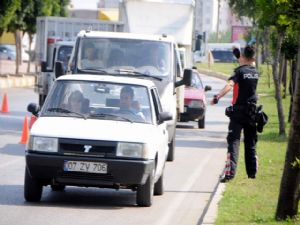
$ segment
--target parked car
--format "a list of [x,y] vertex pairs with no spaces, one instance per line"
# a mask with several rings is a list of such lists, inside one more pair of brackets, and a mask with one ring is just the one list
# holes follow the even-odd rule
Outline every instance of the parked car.
[[228,63],[237,62],[237,60],[234,55],[233,56],[232,50],[212,50],[211,52],[213,56],[214,60],[214,62],[223,62]]
[[205,128],[205,117],[207,101],[206,99],[205,92],[211,90],[211,86],[205,86],[204,88],[200,75],[197,70],[194,69],[192,75],[192,79],[191,86],[187,86],[185,87],[184,96],[184,113],[181,113],[180,117],[180,121],[183,122],[193,121],[197,120],[198,122],[198,128]]
[[170,112],[163,112],[157,89],[154,83],[149,80],[128,77],[85,75],[67,75],[59,77],[55,82],[40,112],[38,105],[32,103],[28,105],[28,110],[35,115],[39,114],[38,118],[31,128],[29,143],[26,152],[26,159],[24,195],[26,201],[35,202],[41,199],[43,186],[50,185],[53,191],[64,190],[65,186],[76,186],[121,189],[130,189],[136,192],[136,201],[139,206],[151,206],[153,194],[163,195],[163,178],[164,168],[168,153],[168,135],[166,121],[172,119]]
[[[16,60],[16,49],[15,45],[0,44],[0,59],[11,60]],[[28,52],[23,49],[25,48],[22,48],[22,61],[28,61],[30,58]]]
[[6,45],[0,45],[0,59],[11,60],[15,60],[16,58],[16,52],[14,48],[12,47],[14,46]]

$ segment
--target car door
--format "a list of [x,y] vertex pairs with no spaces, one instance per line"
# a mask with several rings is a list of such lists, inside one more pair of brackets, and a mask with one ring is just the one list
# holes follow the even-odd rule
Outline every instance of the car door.
[[153,100],[154,109],[155,113],[155,124],[157,128],[157,137],[155,141],[157,141],[158,153],[156,176],[160,175],[164,167],[168,152],[168,134],[166,124],[166,122],[160,123],[159,120],[159,113],[163,112],[162,111],[162,108],[160,100],[157,89],[153,88],[152,90],[151,88],[151,96]]

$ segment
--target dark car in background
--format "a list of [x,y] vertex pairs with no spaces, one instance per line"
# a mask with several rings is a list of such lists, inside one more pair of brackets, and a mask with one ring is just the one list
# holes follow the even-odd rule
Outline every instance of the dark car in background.
[[211,90],[211,86],[205,86],[204,88],[200,75],[198,71],[194,69],[192,75],[192,79],[191,86],[186,86],[184,92],[184,111],[180,116],[180,121],[183,122],[194,121],[198,121],[198,128],[202,128],[201,129],[205,128],[205,118],[206,108],[207,102],[205,92]]

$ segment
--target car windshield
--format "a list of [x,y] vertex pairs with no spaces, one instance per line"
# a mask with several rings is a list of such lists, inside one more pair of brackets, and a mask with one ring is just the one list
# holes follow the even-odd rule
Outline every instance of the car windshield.
[[72,117],[76,117],[84,119],[107,120],[115,120],[128,122],[147,123],[152,123],[152,111],[149,96],[149,90],[144,86],[103,82],[81,81],[70,81],[62,80],[57,82],[56,82],[45,103],[42,109],[41,116]]
[[96,71],[100,69],[105,71],[110,74],[126,74],[125,71],[130,74],[142,74],[160,77],[169,76],[171,66],[170,64],[171,50],[170,43],[158,41],[122,39],[118,38],[82,38],[80,42],[77,61],[79,69],[83,71],[86,70],[94,70]]

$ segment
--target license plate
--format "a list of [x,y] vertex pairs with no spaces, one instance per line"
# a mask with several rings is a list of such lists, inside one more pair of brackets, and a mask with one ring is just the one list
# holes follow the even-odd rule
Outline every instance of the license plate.
[[78,161],[64,161],[64,171],[82,172],[89,173],[97,173],[106,174],[107,172],[107,165],[106,163],[96,162]]

